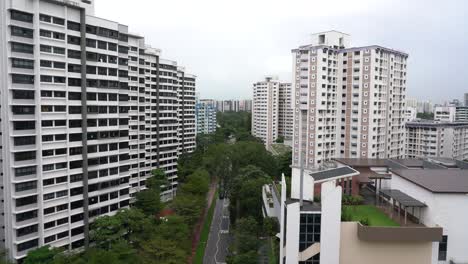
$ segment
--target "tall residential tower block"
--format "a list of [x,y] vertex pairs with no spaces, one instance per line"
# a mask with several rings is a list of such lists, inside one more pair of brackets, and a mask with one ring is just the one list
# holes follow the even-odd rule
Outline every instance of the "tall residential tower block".
[[13,260],[22,260],[29,250],[46,245],[68,249],[77,249],[89,243],[89,225],[97,216],[114,214],[118,209],[128,207],[136,193],[146,188],[146,181],[154,169],[160,168],[165,171],[169,182],[162,190],[162,199],[170,199],[177,190],[177,160],[180,153],[193,151],[195,144],[195,76],[189,74],[174,61],[162,59],[159,50],[146,45],[143,37],[130,33],[127,26],[94,16],[94,0],[73,1],[35,0],[0,0],[0,78],[1,190],[0,245]]
[[294,110],[293,141],[293,167],[303,166],[309,169],[322,169],[331,158],[398,158],[404,156],[406,74],[408,54],[380,46],[350,47],[350,35],[335,31],[312,34],[312,43],[292,50],[293,56],[293,106]]
[[267,148],[278,139],[279,136],[290,139],[292,135],[292,121],[291,92],[291,84],[282,82],[273,77],[266,77],[264,81],[258,82],[253,84],[252,122],[252,135],[262,139]]

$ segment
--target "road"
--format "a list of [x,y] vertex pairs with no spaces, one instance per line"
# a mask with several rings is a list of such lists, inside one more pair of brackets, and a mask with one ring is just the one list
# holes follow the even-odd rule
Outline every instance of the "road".
[[203,262],[205,264],[221,264],[226,263],[226,257],[228,253],[230,243],[232,239],[229,233],[230,224],[229,221],[229,212],[228,207],[229,203],[228,199],[221,200],[217,198],[215,209],[213,216],[213,220],[211,225]]

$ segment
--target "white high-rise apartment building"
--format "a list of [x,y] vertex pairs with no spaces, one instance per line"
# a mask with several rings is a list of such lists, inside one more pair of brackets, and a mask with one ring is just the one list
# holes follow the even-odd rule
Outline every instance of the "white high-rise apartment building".
[[195,145],[194,101],[195,76],[187,74],[176,62],[161,59],[159,50],[147,46],[143,37],[128,33],[128,26],[94,17],[94,1],[12,0],[0,1],[0,75],[1,189],[0,246],[8,250],[8,255],[15,260],[23,259],[29,250],[45,245],[74,249],[88,244],[89,223],[99,216],[113,214],[120,208],[128,207],[135,193],[146,188],[145,183],[154,168],[164,168],[170,184],[162,189],[162,199],[170,199],[177,189],[177,160],[179,153],[192,151]]
[[458,122],[445,122],[422,121],[418,122],[410,122],[406,123],[406,156],[409,158],[417,158],[438,157],[462,160],[468,159],[468,123]]
[[291,84],[282,82],[276,78],[270,77],[266,77],[264,81],[258,82],[253,84],[252,122],[252,135],[261,139],[266,144],[267,148],[278,139],[279,136],[290,137],[292,125],[291,120],[291,113],[292,109],[290,105],[291,101]]
[[312,34],[312,43],[293,50],[293,86],[294,106],[293,167],[301,166],[300,157],[302,157],[304,167],[312,169],[318,169],[332,158],[340,157],[359,158],[398,158],[404,156],[406,74],[407,60],[408,54],[376,45],[362,47],[350,48],[350,35],[335,31]]

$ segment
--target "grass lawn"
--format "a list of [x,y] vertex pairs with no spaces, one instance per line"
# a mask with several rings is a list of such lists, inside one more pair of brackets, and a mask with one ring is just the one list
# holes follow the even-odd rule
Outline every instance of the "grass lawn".
[[196,251],[194,262],[196,264],[202,264],[203,262],[204,255],[210,229],[212,221],[217,198],[218,198],[218,191],[216,191],[214,196],[213,197],[212,203],[208,211],[207,217],[204,223],[201,234],[200,235],[200,240],[198,245]]
[[281,143],[274,143],[276,144],[272,144],[271,146],[274,151],[273,150],[273,154],[277,153],[277,155],[281,155],[288,152],[289,151],[291,151],[291,147]]
[[360,221],[366,218],[370,219],[369,220],[369,226],[399,226],[399,224],[394,221],[374,206],[370,205],[360,205],[356,206],[344,206],[345,210],[351,215],[351,221]]

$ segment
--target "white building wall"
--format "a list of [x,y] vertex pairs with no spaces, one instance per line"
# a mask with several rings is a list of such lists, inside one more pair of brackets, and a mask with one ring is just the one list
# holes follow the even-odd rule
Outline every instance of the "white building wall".
[[341,221],[341,208],[342,190],[341,186],[336,186],[336,180],[322,183],[321,196],[322,215],[321,224],[320,256],[320,263],[335,264],[340,264],[340,235],[341,231],[340,227]]
[[465,225],[468,221],[468,208],[468,197],[464,194],[435,194],[402,178],[397,175],[393,174],[391,181],[391,188],[399,190],[426,204],[428,206],[422,210],[422,221],[426,226],[433,227],[439,226],[443,228],[443,234],[448,236],[447,261],[438,261],[438,242],[433,242],[433,252],[434,252],[432,264],[449,264],[451,259],[454,263],[468,263],[468,253],[466,245],[468,236],[468,230]]

